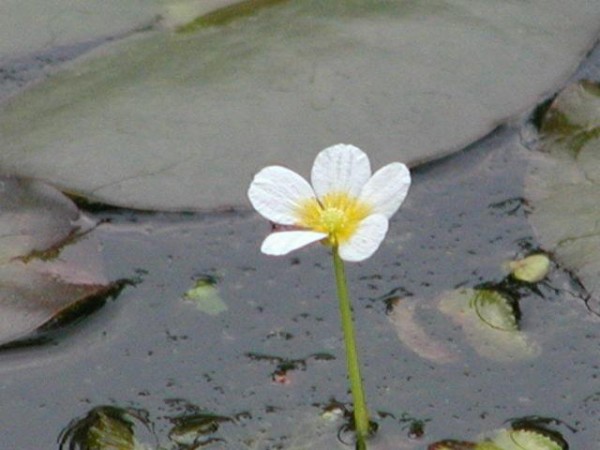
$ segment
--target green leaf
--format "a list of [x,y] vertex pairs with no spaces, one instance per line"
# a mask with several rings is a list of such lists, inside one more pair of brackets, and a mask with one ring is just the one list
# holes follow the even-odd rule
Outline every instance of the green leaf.
[[29,179],[11,178],[0,177],[0,255],[0,263],[4,263],[19,257],[25,257],[33,253],[40,253],[64,242],[79,229],[78,222],[81,216],[75,204],[53,187],[39,181]]
[[210,13],[202,15],[194,20],[177,28],[177,32],[186,33],[194,32],[204,27],[215,26],[221,26],[227,24],[236,19],[254,14],[261,8],[281,3],[289,0],[247,0],[222,8],[218,9]]
[[[4,103],[0,112],[0,166],[7,172],[49,180],[61,188],[95,201],[140,209],[169,210],[200,210],[247,205],[246,188],[253,175],[265,165],[283,162],[306,174],[317,151],[342,140],[359,146],[382,163],[399,160],[414,165],[450,154],[489,133],[501,123],[535,104],[566,79],[597,38],[600,3],[587,0],[538,0],[511,2],[498,9],[494,2],[339,0],[286,1],[274,7],[261,8],[248,17],[184,34],[155,29],[108,43],[65,66],[62,70]],[[20,27],[27,34],[38,23]]]
[[93,41],[106,37],[125,33],[155,24],[160,16],[161,24],[170,27],[178,26],[213,10],[226,6],[240,0],[145,0],[141,1],[123,0],[78,0],[76,8],[70,0],[29,0],[25,2],[18,0],[2,0],[2,13],[0,17],[0,59],[38,52],[50,48]]
[[110,406],[99,406],[90,411],[87,416],[72,423],[63,433],[60,439],[61,447],[70,448],[97,450],[143,450],[147,448],[138,442],[134,433],[134,425],[140,419],[135,417],[126,409]]
[[484,441],[484,442],[479,443],[475,446],[475,450],[506,450],[490,442],[488,442]]
[[[478,444],[473,442],[450,440],[444,440],[432,444],[428,446],[428,450],[472,450],[479,449]],[[488,449],[491,450],[496,450],[494,449]]]
[[499,450],[564,450],[562,446],[549,437],[537,431],[531,430],[501,430],[492,440]]
[[461,326],[467,340],[479,355],[495,360],[507,362],[532,358],[538,355],[540,351],[539,346],[534,342],[523,332],[519,331],[514,309],[505,295],[491,290],[460,289],[444,294],[439,301],[439,309],[446,314],[457,324]]
[[526,181],[526,194],[532,209],[529,219],[534,228],[543,247],[551,250],[556,261],[574,273],[590,293],[600,293],[600,209],[597,202],[600,197],[600,85],[584,81],[569,86],[560,93],[542,119],[540,131],[541,144],[539,153],[533,155]]
[[540,431],[534,430],[524,430],[504,429],[495,433],[494,437],[489,439],[484,439],[476,443],[464,441],[448,440],[437,442],[429,446],[427,450],[566,450],[563,446],[549,436]]
[[565,150],[576,157],[580,151],[589,141],[600,137],[600,88],[596,84],[586,81],[568,86],[555,100],[543,118],[540,129],[540,134],[544,142],[545,151],[555,154]]
[[537,283],[546,277],[550,269],[550,258],[544,254],[534,254],[521,259],[509,262],[508,265],[511,271],[511,275],[518,280],[530,283]]
[[88,436],[88,448],[92,448],[100,450],[108,449],[121,450],[132,450],[136,447],[131,427],[126,423],[107,416],[100,413],[98,419],[90,429]]
[[482,322],[492,328],[502,331],[518,331],[518,326],[516,312],[511,300],[505,295],[497,291],[486,289],[475,289],[470,305]]
[[218,315],[228,310],[228,307],[224,301],[220,297],[216,283],[216,278],[208,276],[196,280],[194,287],[187,292],[184,297],[185,299],[193,302],[199,310],[212,316]]

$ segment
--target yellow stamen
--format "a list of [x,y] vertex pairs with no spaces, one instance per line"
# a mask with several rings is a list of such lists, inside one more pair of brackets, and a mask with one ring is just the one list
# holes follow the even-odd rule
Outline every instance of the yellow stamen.
[[345,193],[329,193],[318,201],[315,199],[310,199],[300,205],[297,211],[298,221],[298,226],[328,234],[328,240],[330,245],[337,245],[346,241],[354,234],[360,222],[371,213],[371,209],[370,205],[361,202]]

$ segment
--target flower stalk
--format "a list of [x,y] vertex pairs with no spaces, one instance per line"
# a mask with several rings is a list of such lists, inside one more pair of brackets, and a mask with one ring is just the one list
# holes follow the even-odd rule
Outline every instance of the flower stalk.
[[333,263],[336,281],[337,292],[346,352],[347,367],[354,407],[354,414],[356,433],[358,448],[363,448],[365,440],[369,433],[369,416],[363,386],[357,349],[354,328],[351,305],[347,285],[344,265],[342,260],[339,255],[337,245],[333,249]]

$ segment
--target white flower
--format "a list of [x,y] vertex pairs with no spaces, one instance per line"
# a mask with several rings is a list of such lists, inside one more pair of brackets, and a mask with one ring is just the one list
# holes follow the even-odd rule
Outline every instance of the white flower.
[[264,241],[261,248],[262,252],[271,255],[283,255],[313,242],[324,241],[338,251],[341,258],[347,261],[361,261],[372,255],[383,240],[388,229],[388,220],[398,209],[406,197],[411,180],[409,170],[404,164],[397,162],[386,165],[372,175],[368,157],[363,151],[352,145],[339,144],[322,150],[316,157],[311,174],[312,187],[304,178],[289,169],[279,166],[266,167],[256,174],[248,190],[248,196],[254,208],[267,219],[290,230],[273,232]]

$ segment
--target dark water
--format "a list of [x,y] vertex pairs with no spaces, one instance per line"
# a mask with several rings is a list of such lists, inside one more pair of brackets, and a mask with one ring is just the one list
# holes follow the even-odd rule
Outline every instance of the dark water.
[[[95,214],[110,221],[93,232],[102,244],[108,277],[137,280],[95,315],[58,336],[53,344],[0,354],[3,447],[25,449],[58,448],[57,439],[70,422],[105,404],[140,411],[139,441],[168,447],[170,433],[180,417],[209,413],[229,418],[207,434],[208,448],[327,448],[338,446],[336,434],[343,421],[326,422],[319,415],[333,401],[349,406],[342,341],[328,250],[317,245],[277,259],[260,254],[258,248],[270,226],[247,210],[209,215],[145,214],[114,210]],[[587,448],[600,439],[600,396],[598,384],[598,318],[586,311],[581,292],[568,274],[556,267],[540,288],[542,296],[528,295],[521,299],[522,329],[542,348],[538,358],[502,364],[479,356],[450,321],[436,309],[435,298],[443,291],[502,279],[506,274],[501,264],[537,245],[526,219],[527,206],[521,201],[525,151],[520,147],[518,129],[502,128],[484,141],[449,159],[417,169],[408,199],[392,222],[388,238],[373,259],[347,267],[353,298],[368,401],[380,428],[372,448],[425,448],[428,443],[447,438],[468,439],[504,426],[509,419],[535,415],[565,421],[556,426],[573,448]],[[399,341],[386,315],[386,298],[391,294],[417,301],[417,318],[430,335],[449,341],[458,359],[448,365],[421,358]],[[214,279],[228,310],[214,317],[202,312],[182,296],[202,276]],[[411,437],[419,423],[424,427],[421,438]]]

